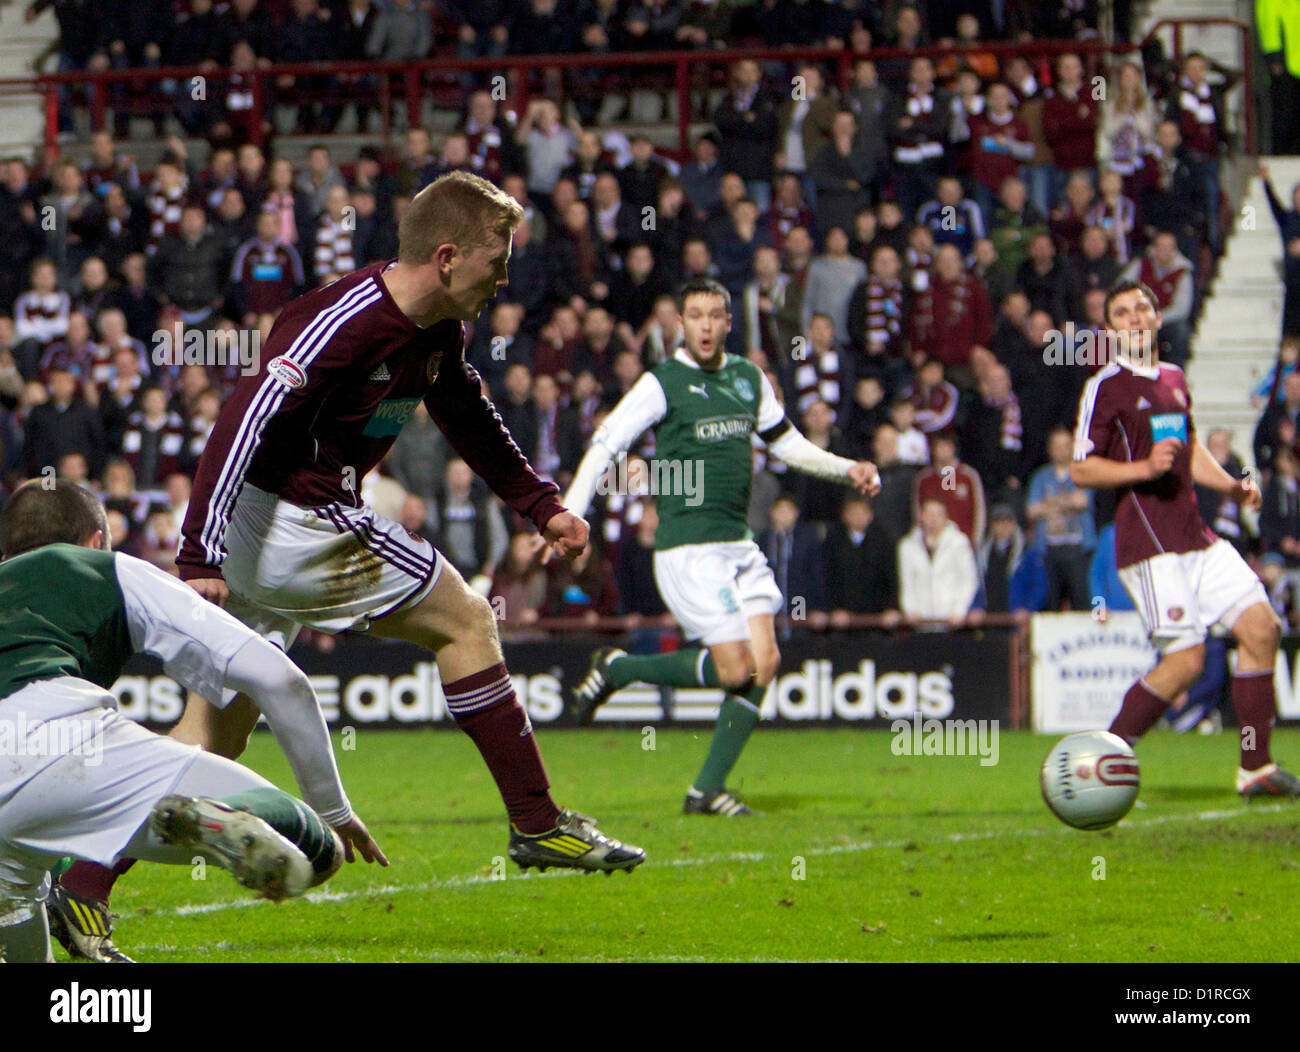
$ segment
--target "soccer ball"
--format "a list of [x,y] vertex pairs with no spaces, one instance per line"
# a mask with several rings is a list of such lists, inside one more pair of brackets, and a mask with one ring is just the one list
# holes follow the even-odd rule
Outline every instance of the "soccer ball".
[[1140,785],[1139,765],[1133,749],[1120,737],[1103,730],[1072,734],[1062,739],[1050,752],[1042,765],[1040,779],[1042,795],[1049,809],[1061,820],[1074,828],[1093,831],[1113,826],[1129,812],[1137,797]]

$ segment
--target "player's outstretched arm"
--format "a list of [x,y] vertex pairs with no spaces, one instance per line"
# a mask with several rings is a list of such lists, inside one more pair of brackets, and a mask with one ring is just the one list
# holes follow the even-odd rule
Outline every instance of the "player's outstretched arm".
[[1193,481],[1197,484],[1229,497],[1249,510],[1257,510],[1262,504],[1262,495],[1253,477],[1236,478],[1225,470],[1198,438],[1192,446],[1191,470]]
[[362,849],[363,857],[384,862],[383,855],[354,816],[338,772],[327,727],[311,682],[282,652],[226,612],[213,606],[177,579],[142,560],[120,553],[114,555],[116,574],[123,596],[132,648],[161,658],[167,673],[217,706],[224,705],[239,692],[250,696],[266,716],[274,736],[289,761],[305,802],[332,826],[348,832],[348,842]]

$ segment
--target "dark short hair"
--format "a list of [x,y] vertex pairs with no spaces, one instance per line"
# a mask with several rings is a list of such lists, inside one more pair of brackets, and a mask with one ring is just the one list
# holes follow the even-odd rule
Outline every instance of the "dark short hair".
[[1104,320],[1109,324],[1109,317],[1110,307],[1114,299],[1125,293],[1133,291],[1139,291],[1146,296],[1155,309],[1159,311],[1159,302],[1154,292],[1145,284],[1139,280],[1129,279],[1122,279],[1112,284],[1107,291],[1103,311]]
[[66,479],[34,479],[20,486],[9,499],[0,515],[0,559],[8,559],[20,554],[55,543],[84,544],[97,530],[103,533],[102,546],[107,550],[109,527],[103,506],[95,496],[81,486]]
[[696,295],[712,295],[722,298],[726,312],[731,314],[731,295],[724,285],[714,279],[702,276],[693,278],[683,284],[678,291],[676,302],[679,311],[684,310],[686,301],[689,297]]

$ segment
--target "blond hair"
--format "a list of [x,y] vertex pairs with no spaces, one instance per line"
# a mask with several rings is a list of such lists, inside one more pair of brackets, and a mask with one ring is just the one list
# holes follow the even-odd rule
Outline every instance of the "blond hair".
[[492,237],[509,238],[524,216],[524,210],[516,200],[485,179],[466,171],[456,171],[441,176],[422,190],[412,199],[399,224],[399,261],[416,265],[429,262],[437,248],[451,242],[464,252],[490,244]]

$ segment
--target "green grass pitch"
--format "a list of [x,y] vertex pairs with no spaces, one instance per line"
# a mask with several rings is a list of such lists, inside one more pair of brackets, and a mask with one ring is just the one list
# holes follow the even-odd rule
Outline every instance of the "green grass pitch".
[[[1139,747],[1143,784],[1138,804],[1121,825],[1103,834],[1072,831],[1052,817],[1040,799],[1036,775],[1053,739],[1019,731],[1001,734],[999,764],[983,768],[975,757],[895,757],[889,732],[848,729],[756,732],[732,780],[763,816],[744,820],[680,816],[681,798],[707,747],[709,727],[656,731],[653,751],[638,729],[540,732],[557,800],[597,817],[608,833],[646,848],[650,860],[632,875],[587,876],[556,870],[524,876],[505,856],[507,825],[493,785],[471,742],[451,732],[361,732],[339,759],[352,800],[393,862],[391,868],[351,865],[311,898],[276,906],[250,900],[227,874],[213,868],[199,881],[189,869],[139,865],[120,881],[113,901],[119,945],[141,961],[399,962],[404,961],[1293,961],[1300,877],[1300,807],[1289,803],[1244,804],[1232,793],[1236,738],[1153,734]],[[293,786],[269,734],[258,734],[244,760],[283,786]],[[1300,730],[1275,733],[1274,755],[1300,766]]]

